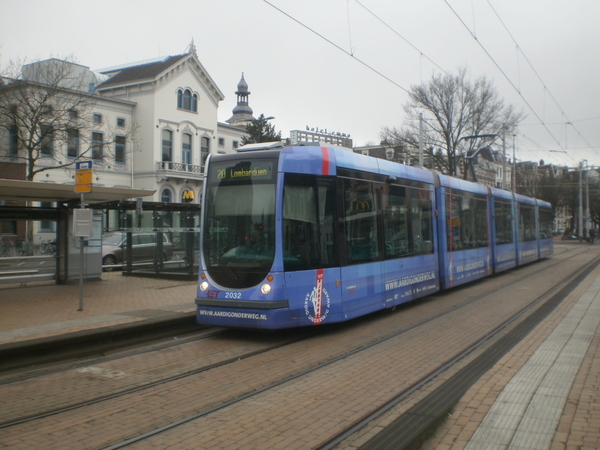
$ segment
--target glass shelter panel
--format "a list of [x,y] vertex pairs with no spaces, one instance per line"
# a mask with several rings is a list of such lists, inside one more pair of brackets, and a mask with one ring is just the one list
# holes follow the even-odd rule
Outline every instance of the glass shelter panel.
[[180,211],[160,203],[160,210],[152,209],[152,206],[145,203],[146,210],[131,209],[107,210],[105,214],[102,239],[103,265],[105,272],[121,268],[128,272],[143,272],[192,274],[197,273],[198,264],[199,236],[200,227],[199,208]]

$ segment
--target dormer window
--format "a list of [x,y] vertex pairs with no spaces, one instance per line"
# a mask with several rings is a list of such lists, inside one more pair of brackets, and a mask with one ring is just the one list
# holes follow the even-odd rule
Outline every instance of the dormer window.
[[198,98],[197,94],[192,92],[190,89],[178,89],[177,108],[189,111],[197,112],[197,104]]

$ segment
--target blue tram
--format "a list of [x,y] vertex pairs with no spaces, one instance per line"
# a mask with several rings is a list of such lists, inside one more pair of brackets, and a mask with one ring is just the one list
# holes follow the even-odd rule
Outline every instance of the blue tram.
[[230,327],[276,329],[345,321],[380,309],[388,308],[553,254],[552,215],[549,204],[493,188],[333,147],[314,147],[306,146],[254,151],[240,151],[235,154],[209,156],[203,196],[200,271],[196,302],[198,323]]

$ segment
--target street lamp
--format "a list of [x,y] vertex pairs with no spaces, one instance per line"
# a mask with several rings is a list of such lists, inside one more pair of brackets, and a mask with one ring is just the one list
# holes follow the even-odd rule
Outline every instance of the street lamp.
[[[483,134],[479,135],[475,135],[465,136],[459,138],[455,145],[455,155],[454,157],[455,161],[454,168],[454,172],[452,175],[456,176],[456,162],[457,158],[456,153],[456,148],[458,148],[459,143],[463,140],[467,140],[479,138],[484,138],[497,137],[497,134]],[[466,175],[467,167],[464,168],[465,172],[465,177]]]

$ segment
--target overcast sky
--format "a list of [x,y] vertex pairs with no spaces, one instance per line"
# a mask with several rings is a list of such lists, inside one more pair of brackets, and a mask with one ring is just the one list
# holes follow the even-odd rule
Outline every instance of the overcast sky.
[[[378,144],[382,127],[400,126],[404,120],[403,106],[410,86],[428,81],[434,72],[456,72],[457,67],[467,67],[472,78],[484,75],[492,80],[502,98],[527,113],[515,142],[518,160],[540,160],[573,166],[585,159],[592,165],[600,165],[600,0],[419,0],[181,0],[172,3],[162,1],[0,0],[0,67],[15,59],[33,60],[70,56],[93,70],[155,57],[185,53],[193,38],[199,59],[226,97],[219,107],[218,121],[227,121],[236,103],[235,89],[243,71],[251,93],[249,101],[255,115],[274,116],[273,125],[286,138],[291,130],[317,127],[351,135],[355,145]],[[507,145],[512,154],[512,139]]]

